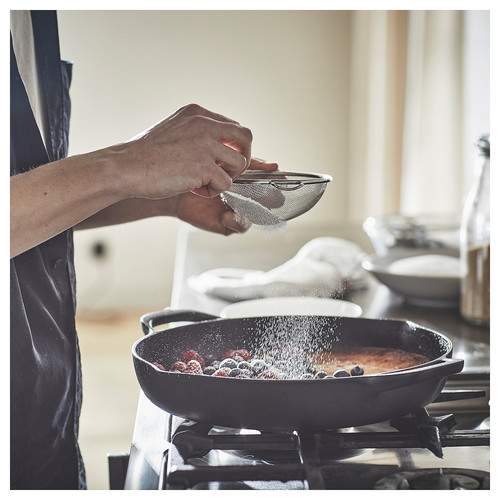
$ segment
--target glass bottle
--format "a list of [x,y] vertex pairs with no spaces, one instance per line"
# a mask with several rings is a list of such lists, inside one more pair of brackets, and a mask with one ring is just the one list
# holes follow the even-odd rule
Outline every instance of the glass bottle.
[[462,217],[460,235],[461,283],[461,296],[460,309],[462,317],[466,320],[475,324],[489,324],[490,316],[490,139],[489,134],[481,137],[477,143],[478,155],[476,160],[473,185],[465,200]]

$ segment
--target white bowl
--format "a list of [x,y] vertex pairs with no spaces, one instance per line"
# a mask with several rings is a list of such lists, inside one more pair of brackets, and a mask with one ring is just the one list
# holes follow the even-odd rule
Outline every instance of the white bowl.
[[226,318],[232,318],[255,317],[281,315],[300,315],[323,316],[358,317],[362,315],[362,310],[360,306],[349,301],[325,298],[305,297],[280,297],[276,298],[267,298],[243,301],[231,304],[223,308],[221,312],[221,317]]
[[[438,306],[456,306],[459,300],[460,292],[460,275],[451,273],[447,275],[442,272],[435,275],[420,275],[416,273],[393,272],[398,267],[395,263],[404,259],[415,256],[428,256],[429,252],[393,250],[390,255],[382,256],[371,256],[362,263],[363,268],[370,272],[382,283],[395,292],[403,296],[407,301],[423,305]],[[439,255],[450,255],[444,252]]]

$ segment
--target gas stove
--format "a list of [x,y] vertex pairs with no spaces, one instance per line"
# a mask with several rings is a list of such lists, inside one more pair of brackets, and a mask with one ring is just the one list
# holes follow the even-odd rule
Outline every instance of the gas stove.
[[[438,331],[451,338],[454,348],[453,358],[465,359],[462,373],[451,376],[436,401],[410,415],[373,425],[314,433],[266,433],[250,429],[229,429],[188,421],[166,413],[151,403],[141,391],[130,453],[121,467],[123,478],[114,482],[124,489],[210,489],[312,489],[489,489],[490,457],[489,390],[489,328],[470,325],[461,320],[457,308],[429,308],[408,304],[384,286],[370,279],[366,288],[343,297],[360,305],[365,317],[406,319]],[[246,265],[264,270],[277,264],[270,260],[284,248],[293,255],[307,240],[320,235],[343,235],[341,228],[331,228],[331,233],[315,228],[298,233],[286,232],[282,235],[256,237],[252,240],[234,240],[231,254],[218,251],[219,239],[201,232],[190,231],[180,238],[171,306],[217,314],[228,303],[220,299],[193,293],[187,285],[188,278],[211,268]],[[354,241],[357,232],[351,231],[345,234]],[[275,252],[266,252],[271,244]]]
[[[490,434],[488,417],[478,423],[479,414],[472,415],[435,414],[433,408],[444,402],[483,399],[486,393],[480,390],[444,390],[434,403],[409,415],[374,425],[315,433],[268,433],[247,429],[230,429],[190,421],[164,413],[164,449],[157,457],[157,473],[149,470],[150,486],[156,489],[188,490],[255,489],[259,490],[398,489],[489,489],[489,454]],[[132,487],[133,465],[129,463],[128,487]],[[146,474],[142,470],[135,476],[144,482]]]

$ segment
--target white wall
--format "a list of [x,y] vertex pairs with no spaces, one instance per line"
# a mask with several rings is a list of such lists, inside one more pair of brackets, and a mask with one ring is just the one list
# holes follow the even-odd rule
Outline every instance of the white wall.
[[[82,153],[128,139],[186,103],[194,102],[235,119],[252,129],[254,137],[253,151],[256,156],[279,162],[282,170],[330,173],[334,178],[320,203],[309,213],[296,220],[295,224],[308,224],[317,220],[324,222],[344,219],[347,214],[346,186],[350,15],[347,11],[58,11],[62,57],[74,61],[70,142],[70,154]],[[85,312],[123,307],[148,311],[168,305],[170,297],[177,227],[177,220],[161,219],[136,222],[116,227],[76,232],[75,237],[79,310]],[[96,242],[105,243],[108,252],[103,259],[92,258],[92,248]]]

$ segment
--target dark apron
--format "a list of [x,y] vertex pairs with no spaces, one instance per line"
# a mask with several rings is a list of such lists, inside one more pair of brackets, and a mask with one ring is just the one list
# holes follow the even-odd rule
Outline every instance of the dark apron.
[[[68,489],[85,488],[85,475],[77,442],[78,424],[81,402],[81,377],[79,352],[75,324],[75,277],[73,263],[73,233],[70,229],[12,259],[10,263],[10,308],[11,328],[10,341],[11,489]],[[35,42],[37,64],[48,115],[50,141],[46,150],[35,121],[24,86],[19,74],[11,39],[11,175],[19,174],[44,164],[64,158],[67,154],[70,107],[69,92],[71,77],[71,64],[60,61],[56,13],[52,11],[32,11],[31,15]]]

